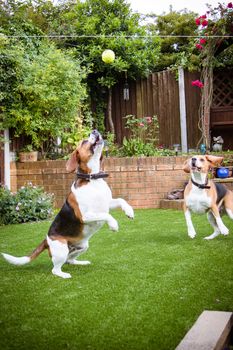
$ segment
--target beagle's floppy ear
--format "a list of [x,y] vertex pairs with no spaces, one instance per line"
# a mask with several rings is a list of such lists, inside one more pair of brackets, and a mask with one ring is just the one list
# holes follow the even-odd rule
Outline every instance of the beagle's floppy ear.
[[207,155],[205,156],[207,160],[210,164],[211,166],[215,167],[221,165],[222,162],[224,158],[222,157],[215,156],[209,155]]
[[78,163],[79,158],[79,154],[78,150],[75,150],[71,155],[69,160],[67,161],[66,166],[66,170],[71,173],[72,172],[75,170],[76,170]]
[[190,166],[189,162],[190,164],[190,159],[188,159],[188,161],[187,159],[183,165],[183,171],[187,173],[190,173]]

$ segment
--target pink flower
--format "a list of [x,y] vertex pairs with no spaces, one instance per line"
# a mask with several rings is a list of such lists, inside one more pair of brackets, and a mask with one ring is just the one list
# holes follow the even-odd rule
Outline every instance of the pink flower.
[[230,3],[228,3],[227,7],[229,8],[233,8],[233,5],[231,1]]
[[200,80],[196,80],[191,82],[192,86],[196,86],[200,88],[203,88],[204,86],[204,85]]
[[140,128],[141,127],[144,127],[144,123],[140,122],[142,123],[139,123]]
[[196,48],[200,50],[204,49],[203,48],[203,46],[199,44],[196,44]]
[[198,25],[199,26],[201,24],[200,19],[201,18],[197,18],[195,21],[197,26]]
[[148,116],[148,117],[145,118],[148,124],[150,124],[152,122],[152,118]]
[[200,44],[205,44],[206,43],[206,39],[202,38],[200,40]]
[[205,15],[203,15],[199,18],[203,19],[206,19],[207,18],[206,13]]
[[202,22],[202,26],[205,27],[208,25],[208,20],[205,20],[205,18]]

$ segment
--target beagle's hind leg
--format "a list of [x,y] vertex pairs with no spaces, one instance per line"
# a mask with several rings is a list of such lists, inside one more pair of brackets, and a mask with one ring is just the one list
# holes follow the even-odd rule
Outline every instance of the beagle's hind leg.
[[216,237],[220,234],[220,231],[218,227],[214,216],[212,212],[210,210],[207,214],[207,217],[209,222],[214,229],[214,232],[210,235],[205,237],[204,239],[209,240],[210,240]]
[[87,251],[89,246],[88,241],[84,241],[81,245],[79,243],[77,246],[73,245],[72,244],[68,246],[69,248],[69,255],[68,255],[66,263],[68,264],[75,265],[88,265],[92,263],[89,261],[80,261],[75,259]]
[[228,191],[225,197],[224,202],[226,212],[231,219],[233,219],[233,192],[229,191]]
[[71,278],[71,275],[68,273],[62,272],[61,268],[66,261],[68,256],[69,252],[68,246],[66,242],[62,242],[58,240],[53,240],[47,237],[48,244],[49,246],[53,264],[54,266],[52,270],[52,273],[57,276],[64,278],[64,279]]

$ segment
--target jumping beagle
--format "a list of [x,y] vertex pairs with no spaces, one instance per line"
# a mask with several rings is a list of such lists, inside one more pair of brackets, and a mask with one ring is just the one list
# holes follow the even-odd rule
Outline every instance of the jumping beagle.
[[219,212],[221,207],[224,207],[226,212],[231,219],[233,219],[233,192],[227,189],[223,184],[215,183],[208,178],[208,172],[211,167],[215,167],[221,164],[223,160],[223,157],[219,157],[207,155],[199,155],[187,160],[184,164],[183,170],[188,173],[191,173],[191,177],[184,191],[184,211],[189,237],[194,238],[196,234],[191,218],[191,211],[195,213],[202,213],[207,212],[207,216],[210,223],[214,229],[214,233],[209,236],[205,237],[205,239],[212,239],[221,234],[226,236],[229,232],[228,228],[224,225]]
[[70,194],[69,194],[65,203],[51,225],[46,238],[42,242],[29,256],[19,257],[15,257],[7,254],[3,254],[4,258],[9,262],[16,265],[23,265],[28,263],[39,255],[43,250],[48,249],[53,263],[52,273],[63,278],[70,278],[71,274],[61,271],[63,264],[86,265],[91,263],[88,261],[77,261],[76,258],[81,254],[87,251],[89,245],[88,242],[92,235],[100,229],[106,221],[111,230],[118,231],[118,223],[109,213],[109,209],[121,208],[129,218],[134,218],[134,212],[131,206],[124,200],[120,198],[113,200],[111,191],[104,179],[108,174],[100,171],[100,167],[104,142],[99,132],[95,129],[90,135],[88,140],[84,140],[71,155],[66,167],[68,172],[72,172],[77,169],[76,179],[72,185]]

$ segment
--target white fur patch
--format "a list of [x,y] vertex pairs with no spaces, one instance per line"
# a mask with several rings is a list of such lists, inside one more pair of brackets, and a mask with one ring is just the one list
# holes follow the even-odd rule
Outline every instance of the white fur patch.
[[185,201],[187,206],[192,212],[202,214],[200,213],[205,213],[211,206],[211,197],[208,196],[205,190],[197,188],[194,185],[192,189],[187,196]]
[[5,259],[5,260],[14,265],[24,265],[30,262],[30,258],[26,256],[20,257],[16,257],[8,254],[2,253],[2,254]]

